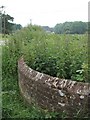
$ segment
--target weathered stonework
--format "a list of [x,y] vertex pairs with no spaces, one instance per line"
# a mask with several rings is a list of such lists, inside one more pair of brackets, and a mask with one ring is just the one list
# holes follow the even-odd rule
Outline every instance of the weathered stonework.
[[79,114],[87,114],[85,113],[89,112],[89,107],[90,83],[86,83],[78,82],[70,80],[62,79],[55,77],[50,76],[36,71],[28,67],[25,63],[23,59],[24,58],[20,58],[18,62],[18,68],[19,80],[19,84],[20,90],[25,99],[30,103],[34,100],[34,102],[40,106],[41,108],[46,109],[50,111],[65,112],[69,115],[67,116],[73,116],[79,112]]

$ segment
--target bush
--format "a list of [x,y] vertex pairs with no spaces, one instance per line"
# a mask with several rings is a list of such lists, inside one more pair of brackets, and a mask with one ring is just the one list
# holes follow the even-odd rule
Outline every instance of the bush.
[[20,56],[21,57],[23,55],[27,64],[34,69],[47,74],[58,77],[63,78],[70,79],[74,80],[81,81],[85,82],[87,77],[87,76],[86,72],[88,68],[83,67],[83,64],[87,64],[88,55],[87,52],[87,35],[66,35],[48,34],[43,31],[40,26],[33,26],[31,25],[17,32],[13,35],[11,36],[9,41],[6,46],[3,47],[3,70],[5,75],[8,74],[13,74],[17,75],[17,62]]

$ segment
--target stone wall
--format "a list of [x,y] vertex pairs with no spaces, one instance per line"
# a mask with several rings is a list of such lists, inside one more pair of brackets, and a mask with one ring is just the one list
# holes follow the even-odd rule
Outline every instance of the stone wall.
[[70,80],[62,79],[55,77],[50,76],[39,72],[32,69],[27,66],[24,61],[23,58],[20,58],[18,62],[18,68],[19,80],[19,84],[20,90],[22,94],[29,104],[30,103],[33,101],[42,108],[51,111],[62,112],[66,112],[68,116],[73,116],[76,114],[85,114],[89,113],[89,103],[90,87],[90,83],[86,83],[78,82]]

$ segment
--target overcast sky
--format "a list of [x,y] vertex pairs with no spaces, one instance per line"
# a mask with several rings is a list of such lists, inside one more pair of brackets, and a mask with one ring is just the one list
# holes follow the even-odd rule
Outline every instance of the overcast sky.
[[66,21],[83,21],[87,22],[88,20],[88,1],[90,0],[0,0],[0,6],[2,6],[2,5],[6,7],[5,9],[6,13],[10,14],[13,18],[14,16],[14,21],[15,23],[19,23],[23,26],[25,26],[30,23],[30,19],[32,19],[32,24],[35,24],[40,25],[53,27],[58,23],[62,23]]

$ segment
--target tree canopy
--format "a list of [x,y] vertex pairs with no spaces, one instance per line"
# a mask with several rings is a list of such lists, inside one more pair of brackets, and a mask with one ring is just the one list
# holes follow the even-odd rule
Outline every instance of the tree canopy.
[[54,28],[54,32],[58,34],[64,34],[62,33],[71,34],[83,34],[87,31],[88,27],[88,23],[80,21],[76,21],[74,22],[68,22],[57,24],[56,25]]
[[0,30],[0,32],[2,32],[4,34],[9,34],[18,29],[21,29],[23,27],[19,24],[17,24],[13,23],[14,19],[13,17],[8,14],[2,13],[0,13],[0,23],[2,23],[1,27],[3,28],[0,28],[1,29],[3,30]]

